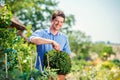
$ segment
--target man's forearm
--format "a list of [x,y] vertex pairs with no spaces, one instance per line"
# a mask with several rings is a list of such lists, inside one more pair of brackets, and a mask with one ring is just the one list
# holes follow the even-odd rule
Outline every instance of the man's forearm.
[[31,38],[31,40],[30,41],[35,44],[39,45],[40,44],[52,44],[53,42],[53,40],[43,38],[39,37],[34,37],[36,38]]
[[52,40],[39,37],[33,37],[35,38],[31,38],[30,42],[31,42],[37,45],[42,44],[52,44],[53,48],[58,51],[60,51],[60,45],[54,41]]

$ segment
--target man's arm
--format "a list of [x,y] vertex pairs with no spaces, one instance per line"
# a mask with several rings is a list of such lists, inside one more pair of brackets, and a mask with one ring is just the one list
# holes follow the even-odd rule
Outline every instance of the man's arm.
[[36,45],[43,44],[52,44],[53,48],[58,51],[60,51],[60,45],[56,42],[53,40],[47,39],[40,37],[34,37],[32,38],[31,38],[30,42],[36,44]]

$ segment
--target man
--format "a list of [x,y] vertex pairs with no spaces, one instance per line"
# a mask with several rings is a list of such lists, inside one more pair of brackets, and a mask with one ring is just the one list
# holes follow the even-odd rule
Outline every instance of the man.
[[63,12],[58,10],[54,12],[51,19],[51,24],[49,29],[38,30],[33,33],[28,40],[32,43],[36,44],[37,46],[37,55],[36,64],[36,68],[38,69],[42,68],[43,70],[44,66],[43,62],[44,58],[43,60],[44,56],[44,53],[49,51],[53,49],[57,50],[58,51],[63,51],[68,53],[69,55],[71,52],[67,36],[59,31],[62,27],[63,24],[65,20],[65,16]]

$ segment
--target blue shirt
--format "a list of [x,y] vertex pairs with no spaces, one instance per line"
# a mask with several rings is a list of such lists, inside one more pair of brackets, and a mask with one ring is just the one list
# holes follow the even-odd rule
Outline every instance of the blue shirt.
[[[35,31],[31,36],[30,35],[29,42],[31,38],[36,37],[40,37],[52,40],[56,41],[60,46],[61,51],[63,51],[69,54],[71,53],[70,47],[69,44],[68,39],[66,35],[60,32],[57,33],[59,34],[53,35],[50,31],[50,29],[42,29],[44,30],[39,30]],[[43,62],[44,58],[44,53],[45,53],[53,49],[52,44],[39,44],[41,45],[37,45],[37,53],[36,64],[36,68],[39,69],[40,69],[41,66],[43,70],[44,66]]]

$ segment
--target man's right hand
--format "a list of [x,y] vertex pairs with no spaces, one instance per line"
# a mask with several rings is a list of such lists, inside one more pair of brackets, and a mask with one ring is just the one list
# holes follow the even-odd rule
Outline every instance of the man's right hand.
[[57,42],[53,41],[52,40],[52,45],[55,50],[60,51],[60,46]]

